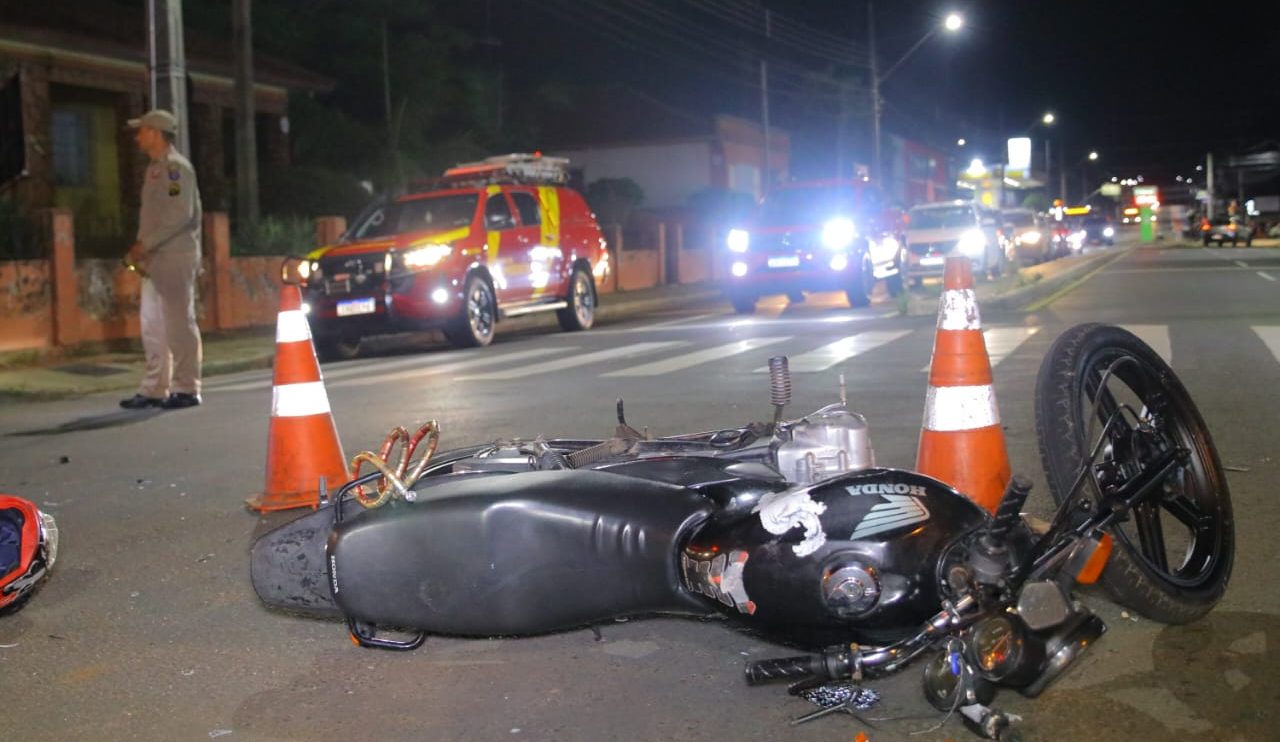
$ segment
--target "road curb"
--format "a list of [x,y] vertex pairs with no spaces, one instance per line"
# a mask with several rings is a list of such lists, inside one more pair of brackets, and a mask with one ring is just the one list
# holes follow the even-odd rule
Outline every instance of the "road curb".
[[[1128,246],[1113,250],[1101,251],[1080,257],[1074,264],[1054,270],[1048,274],[1037,271],[1042,266],[1020,269],[1019,274],[1025,281],[1027,276],[1040,276],[1023,285],[997,290],[984,286],[978,286],[977,297],[980,307],[985,310],[1010,311],[1034,311],[1033,306],[1041,300],[1059,293],[1065,294],[1079,278],[1086,277],[1128,254],[1134,247]],[[937,296],[912,293],[908,297],[906,314],[911,317],[937,313]]]

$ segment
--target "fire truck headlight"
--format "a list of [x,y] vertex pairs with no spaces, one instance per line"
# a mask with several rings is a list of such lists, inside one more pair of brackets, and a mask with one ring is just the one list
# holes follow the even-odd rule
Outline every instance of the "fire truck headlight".
[[749,232],[741,229],[731,229],[727,236],[727,246],[731,252],[743,253],[748,250],[750,238]]
[[403,253],[403,263],[408,268],[427,268],[435,266],[452,253],[452,247],[448,245],[430,244]]

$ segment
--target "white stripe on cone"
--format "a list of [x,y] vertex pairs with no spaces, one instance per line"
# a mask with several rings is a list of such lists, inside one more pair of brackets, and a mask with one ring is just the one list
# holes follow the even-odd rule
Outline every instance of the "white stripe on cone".
[[305,314],[300,310],[285,310],[278,313],[276,343],[283,343],[305,341],[312,339]]
[[272,415],[276,417],[298,417],[330,413],[330,404],[322,381],[282,385],[273,387]]
[[923,428],[938,432],[947,432],[979,429],[1000,424],[1000,419],[993,387],[989,385],[967,386],[945,386],[937,387],[930,385],[927,391]]
[[980,317],[974,289],[951,289],[943,292],[940,302],[937,327],[941,330],[976,330],[981,329]]

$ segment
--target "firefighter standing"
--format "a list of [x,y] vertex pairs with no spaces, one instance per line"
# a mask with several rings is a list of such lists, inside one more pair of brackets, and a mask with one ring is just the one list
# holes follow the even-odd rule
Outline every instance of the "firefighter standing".
[[171,112],[154,109],[128,122],[139,148],[150,158],[143,183],[137,241],[130,247],[126,260],[143,270],[140,313],[141,332],[146,368],[137,394],[119,403],[126,409],[157,407],[175,409],[200,405],[202,344],[194,307],[195,280],[200,266],[202,209],[195,174],[189,161],[173,148],[178,122]]

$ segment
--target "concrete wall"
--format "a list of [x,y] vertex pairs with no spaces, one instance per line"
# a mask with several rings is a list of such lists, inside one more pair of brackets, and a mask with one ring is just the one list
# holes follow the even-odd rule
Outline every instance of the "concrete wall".
[[[71,212],[55,209],[44,212],[51,253],[49,260],[0,262],[0,351],[47,348],[85,342],[138,337],[139,277],[115,259],[75,259]],[[205,216],[203,268],[197,288],[197,311],[201,328],[208,331],[274,324],[278,310],[280,257],[230,257],[226,214],[212,213]]]
[[582,168],[585,184],[604,178],[630,178],[640,186],[644,193],[643,207],[654,209],[683,208],[691,195],[712,186],[712,147],[708,141],[681,142],[558,151],[552,154],[570,158],[572,168]]

